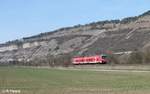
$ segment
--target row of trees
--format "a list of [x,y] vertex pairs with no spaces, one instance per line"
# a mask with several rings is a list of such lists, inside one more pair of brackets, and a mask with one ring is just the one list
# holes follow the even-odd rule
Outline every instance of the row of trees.
[[62,55],[57,56],[49,55],[48,55],[44,58],[35,58],[32,60],[28,62],[23,63],[24,65],[31,66],[49,66],[53,67],[58,66],[62,66],[66,67],[70,65],[71,64],[71,60],[72,56],[69,54],[64,54]]
[[109,56],[110,60],[111,63],[114,64],[150,64],[150,50],[149,49],[145,49],[141,51],[135,51],[130,54],[121,56],[119,57],[116,55],[111,55]]
[[[13,61],[7,62],[0,62],[0,65],[15,65],[19,66],[17,65],[24,66],[49,66],[53,67],[58,66],[62,66],[66,67],[71,65],[72,64],[71,62],[73,55],[74,54],[66,54],[58,55],[54,56],[49,54],[49,55],[46,56],[42,58],[35,58],[27,62],[27,60],[21,61],[22,62],[17,61],[17,59]],[[145,48],[147,49],[141,50],[139,52],[139,50],[132,52],[132,53],[120,56],[112,54],[110,54],[108,55],[109,63],[110,64],[147,64],[149,63],[150,65],[150,50],[149,48]]]
[[50,55],[43,58],[34,58],[33,60],[27,61],[26,60],[22,61],[15,60],[7,62],[0,62],[0,65],[3,66],[15,66],[13,65],[20,66],[48,66],[53,67],[58,66],[62,66],[66,67],[70,65],[71,63],[71,57],[72,59],[71,55],[67,54],[62,54],[64,55],[54,56]]

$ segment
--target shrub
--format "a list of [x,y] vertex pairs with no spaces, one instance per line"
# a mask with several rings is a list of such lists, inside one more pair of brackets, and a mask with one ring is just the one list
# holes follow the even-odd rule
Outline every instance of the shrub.
[[119,64],[120,63],[118,59],[118,56],[113,54],[109,54],[108,57],[108,62],[112,64]]
[[149,48],[145,48],[147,49],[144,49],[144,55],[143,62],[146,63],[150,63],[150,49]]
[[131,53],[127,61],[128,64],[142,64],[143,62],[143,53],[139,51],[138,51]]

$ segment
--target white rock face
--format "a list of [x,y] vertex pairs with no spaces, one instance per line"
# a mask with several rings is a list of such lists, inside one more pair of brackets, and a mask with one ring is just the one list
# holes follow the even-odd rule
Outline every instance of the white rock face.
[[29,48],[31,44],[29,43],[24,43],[23,46],[23,48]]
[[0,47],[0,52],[8,51],[17,50],[18,48],[18,46],[16,45],[10,45],[6,46]]
[[22,44],[19,48],[19,46],[14,44],[12,45],[4,46],[0,47],[0,52],[11,51],[19,49],[20,47],[24,49],[27,48],[35,47],[46,44],[46,41],[38,42],[36,41],[31,43],[29,42]]
[[39,46],[44,43],[42,42],[31,42],[33,43],[27,42],[29,43],[24,43],[22,47],[25,48],[29,48]]

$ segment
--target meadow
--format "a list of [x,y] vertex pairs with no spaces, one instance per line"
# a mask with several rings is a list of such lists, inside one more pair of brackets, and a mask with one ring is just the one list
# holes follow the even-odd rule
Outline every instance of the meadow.
[[[133,72],[105,71],[100,71],[80,70],[73,70],[69,69],[67,70],[51,68],[31,68],[11,67],[0,67],[0,94],[149,94],[150,92],[150,72]],[[18,90],[21,92],[11,92],[11,90]]]

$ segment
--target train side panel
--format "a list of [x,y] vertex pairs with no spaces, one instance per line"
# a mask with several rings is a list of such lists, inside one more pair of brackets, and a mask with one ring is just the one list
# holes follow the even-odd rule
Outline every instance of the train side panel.
[[105,62],[104,58],[103,60],[101,56],[90,56],[88,57],[77,57],[72,59],[72,63],[75,64],[90,64],[103,63],[104,60]]

